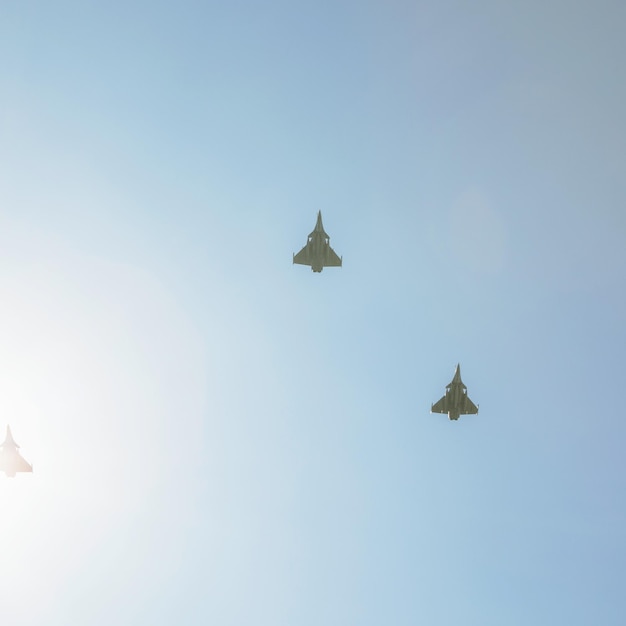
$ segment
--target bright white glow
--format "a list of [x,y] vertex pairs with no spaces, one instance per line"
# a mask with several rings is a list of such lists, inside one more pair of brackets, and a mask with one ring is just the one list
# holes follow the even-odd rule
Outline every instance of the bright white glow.
[[38,609],[49,610],[66,586],[80,584],[81,572],[111,553],[112,541],[124,543],[125,565],[119,573],[120,585],[137,568],[145,538],[131,539],[137,519],[149,531],[152,515],[171,515],[176,526],[176,501],[169,510],[160,500],[159,488],[172,474],[183,475],[198,463],[202,413],[206,405],[206,371],[201,344],[191,324],[161,284],[144,271],[83,256],[66,255],[59,263],[35,265],[11,273],[5,269],[0,280],[1,300],[7,304],[0,312],[0,428],[9,423],[25,458],[34,465],[34,474],[0,479],[2,558],[0,562],[0,580],[5,610],[23,615],[26,606],[36,622]]

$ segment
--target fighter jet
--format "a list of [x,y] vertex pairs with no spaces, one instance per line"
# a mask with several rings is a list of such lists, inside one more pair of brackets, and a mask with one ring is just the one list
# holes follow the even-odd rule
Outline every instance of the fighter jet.
[[460,364],[457,364],[454,376],[451,382],[447,385],[445,396],[431,406],[431,413],[447,413],[450,420],[458,420],[461,415],[478,413],[478,407],[471,401],[467,395],[467,386],[461,381]]
[[329,236],[324,230],[322,222],[321,211],[319,211],[315,228],[308,236],[307,244],[301,251],[293,255],[293,263],[311,266],[313,272],[321,272],[323,267],[334,266],[342,266],[342,260],[329,245]]
[[32,472],[32,466],[24,460],[18,451],[19,445],[14,441],[9,425],[7,429],[5,441],[0,446],[0,471],[4,471],[7,477],[15,477],[17,472]]

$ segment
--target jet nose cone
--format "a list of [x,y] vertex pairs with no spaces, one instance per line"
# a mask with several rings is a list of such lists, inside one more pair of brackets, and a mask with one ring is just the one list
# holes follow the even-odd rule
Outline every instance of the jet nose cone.
[[6,434],[5,440],[0,446],[10,446],[19,447],[14,440],[12,435],[11,430],[9,425],[7,425]]

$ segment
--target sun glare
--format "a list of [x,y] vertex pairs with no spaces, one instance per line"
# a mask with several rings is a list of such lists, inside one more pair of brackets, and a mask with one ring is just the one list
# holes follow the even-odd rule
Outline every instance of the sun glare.
[[[0,563],[0,590],[13,608],[38,600],[38,605],[55,602],[55,592],[88,566],[95,554],[104,555],[114,536],[130,527],[139,516],[159,505],[159,483],[173,471],[163,459],[176,461],[178,452],[169,451],[173,415],[180,413],[179,423],[185,425],[182,436],[191,452],[198,443],[204,396],[202,352],[191,326],[165,289],[143,271],[82,258],[80,269],[64,266],[63,280],[54,277],[49,269],[34,269],[27,275],[0,278],[0,290],[4,301],[13,304],[0,312],[0,382],[0,436],[9,424],[22,456],[33,465],[33,472],[9,478],[0,472],[0,535],[3,539]],[[85,264],[91,264],[90,280],[86,281]]]

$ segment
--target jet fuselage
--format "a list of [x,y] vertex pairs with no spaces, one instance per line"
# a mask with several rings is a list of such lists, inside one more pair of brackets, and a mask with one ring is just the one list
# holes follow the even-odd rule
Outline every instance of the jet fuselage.
[[318,214],[317,221],[314,230],[308,235],[306,245],[298,253],[293,255],[293,263],[305,265],[309,265],[313,271],[318,273],[322,271],[324,267],[333,266],[342,266],[342,259],[334,252],[329,243],[329,236],[323,229],[321,210]]
[[457,365],[453,379],[446,387],[446,391],[444,397],[431,406],[431,412],[442,413],[446,413],[450,420],[458,420],[460,415],[469,414],[474,414],[478,412],[478,408],[469,398],[467,394],[467,386],[461,381],[460,365]]
[[0,471],[4,471],[7,477],[14,478],[17,472],[32,472],[32,467],[18,452],[19,446],[14,440],[9,426],[7,426],[7,432],[5,440],[0,446]]

